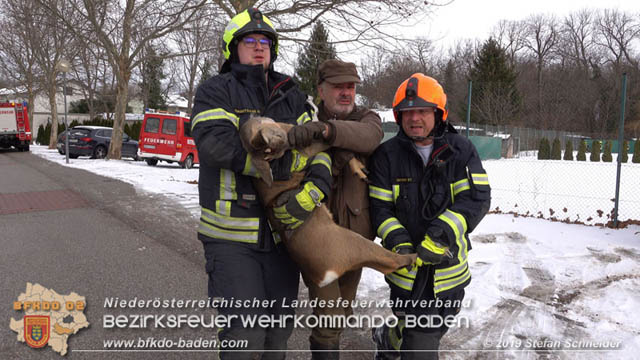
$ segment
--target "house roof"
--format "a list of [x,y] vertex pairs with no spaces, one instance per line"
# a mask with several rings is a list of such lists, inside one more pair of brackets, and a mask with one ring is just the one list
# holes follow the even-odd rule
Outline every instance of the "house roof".
[[178,94],[168,94],[167,97],[166,102],[167,100],[167,106],[171,107],[186,108],[188,107],[188,100],[184,97]]

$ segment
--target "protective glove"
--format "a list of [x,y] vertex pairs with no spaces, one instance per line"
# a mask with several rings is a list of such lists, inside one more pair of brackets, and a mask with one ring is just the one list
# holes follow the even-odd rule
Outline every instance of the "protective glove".
[[417,250],[418,257],[416,262],[418,266],[427,265],[432,265],[439,264],[444,261],[445,258],[451,258],[453,257],[448,247],[440,243],[435,241],[427,234],[425,234],[425,238],[418,247]]
[[311,182],[307,182],[300,188],[287,191],[280,195],[277,200],[273,209],[275,218],[279,221],[282,226],[289,230],[295,229],[302,225],[308,218],[316,207],[321,206],[321,202],[325,195],[318,187]]
[[328,127],[324,122],[316,121],[310,121],[304,124],[295,126],[289,130],[287,135],[290,146],[294,148],[301,148],[306,147],[312,144],[314,140],[324,140],[325,136],[324,133],[327,131]]
[[307,165],[309,158],[303,154],[294,149],[290,151],[286,151],[282,157],[271,161],[269,163],[273,176],[273,180],[278,181],[285,181],[290,179],[291,173],[296,172],[303,171]]

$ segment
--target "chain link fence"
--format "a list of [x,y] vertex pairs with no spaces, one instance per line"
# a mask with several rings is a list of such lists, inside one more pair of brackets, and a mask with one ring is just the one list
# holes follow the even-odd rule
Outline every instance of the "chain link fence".
[[[493,192],[493,211],[536,217],[571,223],[579,223],[605,225],[612,225],[616,186],[618,142],[612,138],[604,139],[591,139],[576,133],[552,130],[545,130],[511,126],[498,126],[471,124],[468,130],[475,144],[482,141],[474,141],[474,137],[481,139],[499,139],[501,149],[499,158],[482,153],[482,145],[477,147],[485,159],[484,163],[491,180]],[[633,155],[628,153],[628,159],[621,166],[618,220],[624,222],[632,222],[640,220],[640,192],[636,191],[640,183],[640,164],[631,162]],[[561,145],[561,158],[564,159],[567,143],[571,143],[573,153],[572,160],[538,160],[538,147],[543,137],[551,143],[558,138]],[[606,139],[612,143],[612,154],[610,162],[605,162],[602,153],[598,156],[591,157],[592,143],[597,140],[604,144]],[[587,145],[586,161],[578,161],[577,156],[580,143],[584,140]],[[634,141],[629,141],[629,148],[633,151]],[[459,131],[466,135],[466,125]]]
[[[476,146],[481,156],[492,186],[492,199],[491,212],[508,213],[520,216],[529,216],[570,223],[578,223],[592,225],[612,225],[616,185],[617,163],[617,145],[613,150],[612,162],[595,161],[591,161],[590,146],[586,154],[586,161],[577,161],[576,157],[580,142],[588,139],[578,134],[564,131],[546,130],[509,126],[478,125],[472,123],[469,128],[470,139]],[[634,141],[629,141],[630,149],[627,162],[622,163],[620,184],[618,220],[622,225],[640,222],[640,163],[632,163]],[[567,142],[572,142],[573,160],[537,160],[539,142],[544,138],[552,142],[556,139],[560,140],[563,158]],[[385,140],[396,134],[397,128],[395,123],[384,122]],[[455,124],[459,134],[466,135],[466,125]]]

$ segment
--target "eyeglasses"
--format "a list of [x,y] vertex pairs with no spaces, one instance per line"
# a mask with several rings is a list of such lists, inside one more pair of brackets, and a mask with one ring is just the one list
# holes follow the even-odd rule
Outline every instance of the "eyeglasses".
[[272,45],[272,40],[267,38],[263,38],[258,40],[252,37],[245,37],[240,41],[242,41],[244,45],[248,48],[255,48],[257,43],[259,42],[261,46],[261,47],[265,47],[270,49]]

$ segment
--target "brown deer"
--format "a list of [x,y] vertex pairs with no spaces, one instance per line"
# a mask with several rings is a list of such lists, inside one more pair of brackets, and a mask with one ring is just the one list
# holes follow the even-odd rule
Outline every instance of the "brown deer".
[[[323,205],[316,208],[303,225],[293,231],[280,228],[276,229],[292,257],[300,267],[305,278],[322,287],[330,283],[348,271],[364,267],[369,267],[386,274],[414,263],[416,259],[416,254],[402,255],[389,251],[356,233],[335,224],[327,207]],[[301,172],[293,173],[290,180],[274,182],[268,160],[279,158],[290,148],[287,138],[287,132],[293,125],[275,122],[271,119],[263,117],[252,117],[240,129],[240,135],[244,148],[252,156],[251,160],[262,178],[252,180],[263,203],[266,207],[268,216],[272,225],[278,224],[274,217],[272,209],[278,196],[285,191],[298,188],[305,174]],[[324,150],[330,146],[320,143],[314,144],[298,151],[310,157]],[[350,170],[365,181],[364,167],[355,157],[349,162]]]

